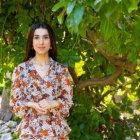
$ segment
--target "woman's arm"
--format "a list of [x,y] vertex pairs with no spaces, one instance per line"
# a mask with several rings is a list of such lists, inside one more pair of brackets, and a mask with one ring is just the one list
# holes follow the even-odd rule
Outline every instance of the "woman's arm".
[[43,108],[40,107],[38,103],[33,102],[29,102],[26,100],[27,96],[24,92],[24,88],[26,88],[27,84],[24,80],[23,82],[23,75],[25,75],[28,73],[24,72],[23,73],[24,68],[20,66],[17,66],[14,70],[13,72],[12,79],[11,92],[10,97],[10,101],[9,105],[11,106],[12,112],[16,115],[21,117],[22,116],[24,117],[26,114],[28,109],[30,108],[34,108],[38,113],[42,114],[46,114],[47,112],[47,110]]
[[11,90],[10,97],[10,101],[9,106],[10,104],[13,113],[18,116],[24,116],[26,114],[28,107],[26,105],[27,102],[25,102],[26,96],[24,93],[23,87],[23,83],[26,87],[26,83],[24,83],[21,77],[21,72],[22,74],[23,68],[21,66],[17,66],[14,70],[13,72],[12,79]]
[[28,102],[27,101],[26,106],[30,108],[34,108],[39,114],[43,114],[42,115],[47,113],[49,111],[44,108],[40,107],[41,106],[37,103],[33,102]]
[[61,78],[61,84],[60,84],[61,86],[59,90],[59,94],[60,93],[57,97],[55,101],[56,101],[56,106],[58,105],[57,109],[61,116],[64,117],[68,117],[69,115],[69,110],[73,104],[72,97],[73,99],[73,89],[72,84],[69,73],[67,67],[63,68],[62,67]]
[[39,106],[42,108],[47,109],[45,110],[50,110],[51,112],[51,109],[57,109],[59,112],[63,117],[67,117],[69,114],[69,110],[70,108],[73,104],[72,98],[73,96],[73,91],[72,84],[70,78],[69,73],[67,68],[63,68],[61,76],[61,88],[59,90],[60,95],[59,96],[55,95],[57,96],[56,100],[48,100],[44,99],[39,102]]

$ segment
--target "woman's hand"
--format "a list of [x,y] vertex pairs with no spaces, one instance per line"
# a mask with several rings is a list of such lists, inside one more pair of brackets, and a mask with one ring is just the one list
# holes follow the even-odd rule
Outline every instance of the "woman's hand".
[[42,100],[38,103],[40,107],[46,110],[50,109],[51,107],[50,102],[48,100],[44,99]]
[[40,107],[47,110],[53,108],[57,108],[61,105],[60,104],[58,101],[54,100],[48,100],[44,99],[40,101],[39,104]]
[[47,113],[48,111],[45,109],[39,106],[39,104],[34,102],[29,102],[28,101],[27,106],[33,108],[40,114],[42,114],[42,115]]
[[60,103],[59,102],[54,100],[52,101],[44,99],[42,100],[41,101],[37,103],[33,102],[29,102],[28,101],[27,106],[33,108],[40,114],[47,114],[48,110],[52,108],[56,108],[60,106]]

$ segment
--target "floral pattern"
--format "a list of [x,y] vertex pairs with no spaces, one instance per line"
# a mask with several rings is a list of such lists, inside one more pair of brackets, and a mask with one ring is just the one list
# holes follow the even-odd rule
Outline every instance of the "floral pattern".
[[[36,70],[32,62],[32,58],[27,61],[20,64],[14,69],[12,79],[11,93],[10,100],[10,105],[14,114],[22,117],[22,120],[18,126],[17,130],[19,135],[21,139],[25,139],[27,140],[33,137],[32,139],[45,140],[66,140],[68,135],[69,134],[71,130],[66,121],[65,118],[69,116],[69,110],[73,103],[72,100],[73,93],[72,88],[71,80],[68,71],[67,67],[55,61],[51,58],[50,59],[50,67],[43,79],[41,77]],[[27,108],[26,103],[30,101],[33,102],[38,102],[43,99],[52,100],[58,100],[60,103],[60,107],[51,109],[49,111],[46,115],[40,115],[36,110],[32,108]]]

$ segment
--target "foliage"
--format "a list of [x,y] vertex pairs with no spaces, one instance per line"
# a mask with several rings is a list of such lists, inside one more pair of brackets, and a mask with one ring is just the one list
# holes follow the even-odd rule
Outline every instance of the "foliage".
[[[139,51],[140,41],[140,14],[139,16],[140,8],[140,0],[59,0],[28,0],[3,0],[0,5],[0,65],[0,85],[10,87],[10,82],[6,79],[11,79],[5,74],[9,71],[11,74],[14,67],[23,60],[25,52],[26,41],[30,27],[34,23],[41,21],[49,23],[53,28],[56,34],[58,49],[58,60],[64,64],[69,66],[69,70],[74,82],[74,104],[68,121],[72,129],[70,136],[70,140],[92,140],[109,139],[120,140],[130,136],[133,138],[138,139],[138,135],[140,122],[132,107],[134,102],[138,104],[135,109],[139,109],[140,85],[139,81],[140,73],[139,63],[140,63]],[[122,113],[128,113],[132,115],[132,118],[122,117]]]
[[[69,122],[72,127],[72,132],[70,135],[71,140],[79,140],[77,139],[86,140],[102,140],[102,139],[106,140],[110,139],[119,140],[125,140],[125,138],[131,136],[131,138],[133,138],[138,139],[137,132],[138,134],[140,130],[139,126],[139,119],[137,114],[133,119],[131,118],[128,119],[128,118],[121,119],[120,116],[120,111],[116,105],[111,104],[107,105],[107,108],[105,105],[99,106],[94,105],[92,102],[90,102],[89,96],[85,93],[81,93],[80,96],[77,94],[74,99],[75,105],[73,108],[71,115],[69,118]],[[135,127],[134,125],[135,123]]]

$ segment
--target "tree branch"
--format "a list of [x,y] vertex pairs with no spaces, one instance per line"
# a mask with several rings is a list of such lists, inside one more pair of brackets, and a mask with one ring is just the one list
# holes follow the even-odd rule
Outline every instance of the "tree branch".
[[121,70],[123,69],[118,67],[114,73],[109,77],[100,79],[96,79],[92,78],[94,79],[90,79],[83,81],[82,81],[78,83],[77,84],[75,88],[74,89],[75,92],[79,91],[84,88],[88,86],[99,85],[101,86],[113,84],[112,83],[117,80],[117,78],[121,75],[123,70]]
[[136,66],[136,64],[127,60],[127,56],[126,53],[123,57],[119,57],[116,55],[112,56],[107,54],[105,50],[104,49],[100,49],[97,44],[98,44],[96,38],[95,40],[94,33],[90,30],[88,30],[87,33],[89,37],[92,42],[90,42],[94,47],[95,48],[107,59],[114,65],[115,65],[124,69],[130,72],[131,74],[135,72]]
[[117,90],[118,89],[120,88],[118,87],[107,91],[97,100],[95,104],[100,104],[101,101],[108,95],[112,92]]
[[[121,88],[123,88],[127,86],[127,85],[132,83],[131,79],[130,81],[126,82],[123,84],[121,84],[117,87],[109,90],[104,93],[96,102],[96,104],[100,104],[101,101],[108,95],[112,92],[113,92]],[[124,94],[120,96],[121,95],[114,95],[113,98],[114,103],[115,101],[115,96],[118,97],[124,98],[125,97],[127,93],[125,93],[129,91],[129,89],[127,89]]]
[[[74,89],[74,92],[80,91],[80,90],[89,86],[98,85],[102,86],[106,85],[110,85],[111,84],[118,79],[118,77],[122,74],[123,70],[124,69],[130,72],[131,74],[134,73],[134,72],[136,68],[136,64],[128,61],[127,58],[127,54],[123,54],[125,55],[121,57],[119,57],[116,55],[112,56],[107,54],[105,50],[103,49],[101,49],[97,47],[98,42],[96,40],[92,31],[88,30],[87,33],[89,37],[92,42],[88,41],[90,43],[107,59],[113,64],[117,66],[116,71],[109,77],[104,78],[100,79],[95,78],[86,80],[84,81],[78,82],[78,79],[76,74],[73,68],[69,68],[70,73],[74,81],[74,82],[76,85]],[[103,97],[103,99],[105,95],[106,96],[107,92]]]
[[78,78],[76,73],[74,69],[75,68],[69,67],[68,68],[68,69],[70,73],[70,75],[71,75],[74,82],[76,85],[78,82]]

